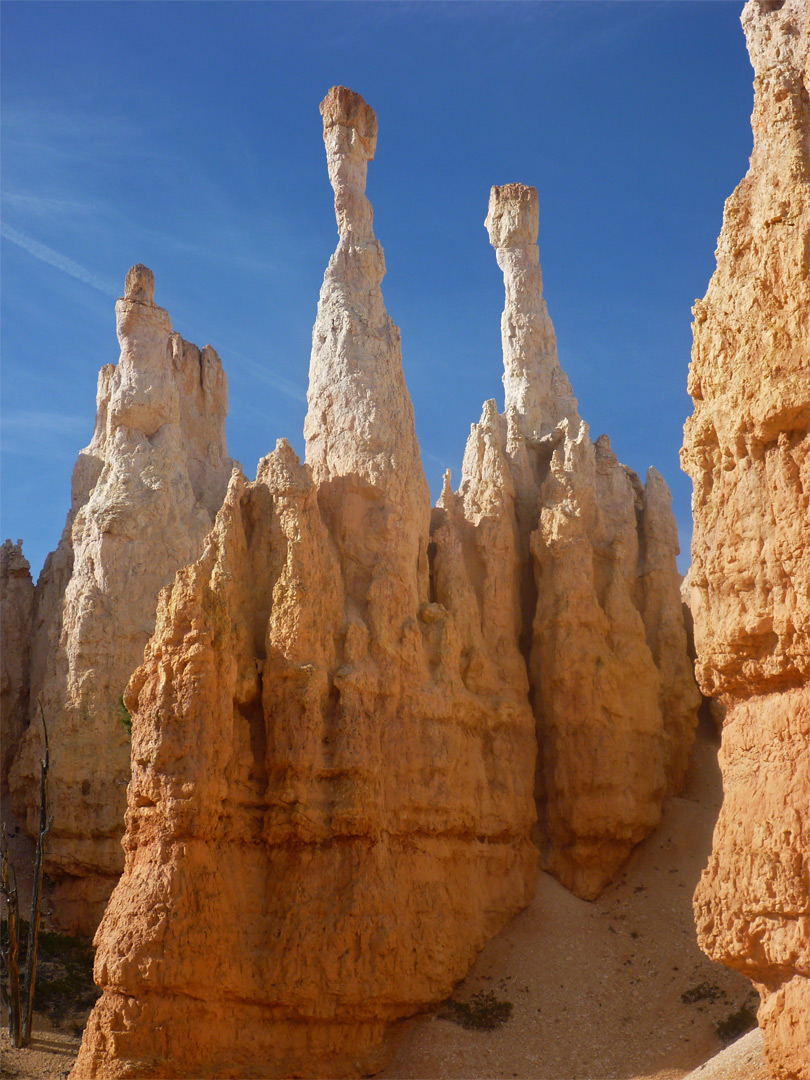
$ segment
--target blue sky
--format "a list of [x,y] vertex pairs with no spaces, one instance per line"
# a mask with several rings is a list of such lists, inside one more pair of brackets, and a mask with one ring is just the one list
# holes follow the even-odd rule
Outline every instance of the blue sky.
[[561,358],[594,438],[607,431],[621,460],[642,474],[653,463],[672,486],[683,546],[689,546],[691,485],[677,465],[683,423],[691,408],[685,389],[691,339],[691,305],[709,283],[724,201],[744,174],[751,148],[752,75],[739,22],[741,3],[722,0],[572,0],[536,2],[198,2],[38,3],[5,1],[2,5],[2,535],[23,539],[35,575],[62,533],[75,455],[92,437],[97,369],[118,358],[113,307],[130,264],[144,262],[156,272],[156,297],[185,338],[218,349],[230,381],[229,448],[249,473],[283,434],[301,451],[311,333],[322,276],[337,237],[317,106],[330,86],[342,82],[361,93],[378,113],[381,134],[367,185],[389,271],[383,285],[388,311],[402,329],[404,371],[414,402],[424,465],[435,497],[447,466],[458,482],[465,439],[487,397],[503,403],[500,337],[503,283],[483,225],[491,185],[521,180],[540,190],[540,261]]

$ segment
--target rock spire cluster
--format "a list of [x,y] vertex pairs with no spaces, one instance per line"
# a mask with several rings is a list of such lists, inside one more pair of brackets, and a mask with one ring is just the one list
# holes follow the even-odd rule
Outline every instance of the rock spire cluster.
[[699,942],[711,957],[752,978],[762,998],[759,1019],[773,1076],[810,1078],[810,629],[810,269],[807,262],[810,231],[810,69],[810,17],[806,0],[748,0],[741,17],[754,70],[753,152],[748,173],[726,203],[715,271],[704,299],[695,303],[694,344],[689,386],[695,410],[686,427],[683,462],[694,482],[694,532],[690,586],[701,688],[725,707],[720,758],[725,793],[711,858],[694,898]]
[[492,658],[488,680],[467,676],[459,615],[428,597],[429,501],[401,367],[399,335],[385,312],[379,288],[384,266],[364,191],[365,167],[374,150],[375,116],[358,95],[336,87],[323,102],[324,131],[340,236],[325,277],[313,337],[306,465],[284,441],[260,463],[254,483],[236,472],[203,554],[161,594],[156,632],[125,696],[134,716],[133,771],[127,815],[126,866],[97,935],[97,975],[104,992],[88,1027],[74,1076],[212,1075],[266,1076],[353,1074],[371,1069],[387,1023],[449,993],[485,940],[529,901],[537,856],[529,835],[533,819],[534,723],[523,680],[510,681],[517,655]]
[[526,904],[533,891],[538,841],[544,863],[582,896],[595,896],[658,819],[664,793],[681,781],[694,727],[697,694],[687,660],[675,564],[676,534],[666,485],[653,470],[644,485],[616,460],[605,437],[592,444],[559,361],[541,288],[536,191],[518,184],[493,189],[487,223],[505,278],[504,342],[506,413],[489,401],[468,442],[459,491],[449,483],[432,512],[401,361],[400,333],[386,313],[380,286],[386,269],[364,184],[377,139],[376,115],[358,94],[335,86],[320,107],[340,239],[324,278],[313,335],[304,464],[282,439],[249,482],[237,467],[200,557],[183,567],[160,594],[155,631],[123,699],[133,718],[132,770],[126,815],[125,868],[97,934],[96,978],[104,991],[87,1028],[73,1080],[85,1077],[359,1075],[376,1068],[387,1023],[446,997],[485,940]]
[[[498,510],[502,530],[508,518],[516,541],[519,640],[526,663],[537,726],[538,762],[536,785],[538,820],[536,834],[544,865],[577,894],[588,899],[598,896],[634,848],[658,823],[663,797],[682,786],[696,722],[698,695],[687,656],[676,563],[678,539],[668,488],[657,470],[650,468],[645,484],[617,459],[605,434],[593,444],[558,358],[555,335],[543,297],[538,251],[538,203],[536,189],[513,183],[492,189],[486,225],[504,275],[506,302],[502,322],[506,413],[499,415],[494,402],[486,403],[481,422],[473,426],[465,454],[458,500],[469,523],[477,528],[493,484],[511,496],[508,510]],[[484,553],[490,544],[480,536],[476,544]],[[493,563],[487,574],[500,573]]]
[[[43,733],[38,714],[40,702],[48,724],[50,747],[49,801],[55,824],[49,837],[46,870],[53,883],[53,918],[57,925],[73,933],[92,935],[123,867],[121,843],[130,766],[130,743],[121,696],[154,628],[158,592],[180,568],[196,558],[222,501],[231,469],[225,441],[227,384],[218,355],[209,345],[201,351],[172,330],[169,313],[155,304],[152,271],[138,264],[128,272],[124,295],[115,306],[121,354],[118,364],[104,366],[99,374],[95,431],[89,446],[80,453],[73,474],[71,508],[59,547],[47,559],[32,602],[29,640],[30,658],[24,703],[4,711],[4,729],[29,722],[17,744],[9,778],[13,808],[35,836],[39,812],[36,798]],[[8,599],[4,589],[4,647]],[[16,577],[20,580],[20,554],[16,552]],[[23,602],[12,604],[22,615]]]

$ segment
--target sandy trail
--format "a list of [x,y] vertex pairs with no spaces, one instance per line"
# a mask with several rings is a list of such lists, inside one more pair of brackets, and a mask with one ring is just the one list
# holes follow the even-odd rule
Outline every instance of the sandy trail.
[[[723,1049],[714,1026],[746,1004],[755,1008],[758,1000],[748,980],[710,962],[696,945],[691,903],[693,891],[710,852],[712,832],[722,798],[716,736],[705,728],[699,734],[684,795],[667,801],[661,828],[637,849],[621,877],[594,903],[578,900],[547,874],[539,873],[536,896],[530,906],[483,949],[468,977],[457,987],[454,997],[463,1001],[484,990],[513,1003],[512,1019],[493,1032],[469,1031],[432,1013],[403,1023],[394,1038],[398,1048],[382,1076],[391,1080],[409,1078],[527,1078],[531,1080],[598,1080],[639,1078],[677,1080]],[[680,996],[691,989],[698,1000],[685,1004]]]

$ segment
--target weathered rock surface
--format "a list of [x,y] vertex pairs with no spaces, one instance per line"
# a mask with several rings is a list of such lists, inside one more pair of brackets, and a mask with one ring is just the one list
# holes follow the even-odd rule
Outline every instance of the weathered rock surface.
[[127,275],[125,296],[115,305],[121,360],[100,370],[96,425],[91,444],[80,454],[73,473],[71,509],[60,546],[48,559],[36,589],[30,684],[31,720],[11,771],[10,783],[15,810],[33,835],[38,823],[37,798],[42,729],[33,711],[40,697],[48,723],[51,751],[49,798],[55,824],[49,838],[46,871],[54,883],[53,920],[74,933],[93,934],[124,862],[121,847],[130,752],[120,699],[154,627],[158,591],[180,567],[196,559],[224,496],[232,464],[226,452],[224,427],[227,410],[227,385],[218,356],[209,345],[201,351],[172,331],[169,313],[155,304],[152,271],[137,265]]
[[[151,1076],[238,1077],[353,1075],[371,1071],[386,1023],[447,995],[484,941],[529,901],[537,856],[531,841],[535,735],[510,592],[504,609],[483,610],[447,507],[434,544],[435,583],[431,591],[428,556],[430,506],[401,367],[399,335],[385,311],[380,290],[385,265],[364,191],[366,168],[376,146],[376,117],[359,96],[338,86],[322,104],[329,173],[334,189],[340,241],[325,276],[314,332],[304,466],[284,441],[261,463],[253,484],[236,472],[202,557],[161,593],[156,632],[125,696],[134,716],[133,773],[127,809],[126,867],[97,935],[97,979],[105,991],[89,1023],[73,1077]],[[490,616],[503,634],[501,653],[482,647]],[[510,536],[501,519],[492,527],[508,551]]]
[[34,587],[30,572],[30,565],[23,555],[21,540],[14,544],[7,539],[0,547],[0,636],[2,640],[0,651],[0,727],[2,749],[0,755],[0,793],[7,794],[9,768],[21,736],[28,723],[30,651],[34,603]]
[[[677,531],[667,486],[655,468],[648,471],[646,486],[616,458],[605,435],[593,444],[558,358],[554,331],[543,298],[537,243],[539,215],[536,190],[518,183],[493,188],[486,223],[505,279],[506,301],[502,324],[506,413],[499,415],[494,401],[486,403],[480,424],[473,425],[465,454],[456,517],[467,563],[478,567],[484,590],[497,597],[503,623],[516,626],[529,671],[539,747],[537,778],[538,839],[545,866],[581,897],[596,898],[639,842],[658,824],[664,795],[681,787],[694,734],[699,697],[687,653],[676,563]],[[439,506],[447,509],[454,497],[447,490]]]
[[749,0],[741,16],[755,73],[754,148],[748,173],[726,204],[715,272],[705,298],[695,304],[694,345],[689,387],[695,412],[687,423],[682,462],[694,480],[693,564],[690,577],[700,684],[725,707],[721,755],[725,796],[709,863],[694,898],[699,941],[711,957],[752,977],[763,999],[759,1015],[772,1074],[782,1078],[810,1077],[810,620],[810,278],[809,43],[808,0]]

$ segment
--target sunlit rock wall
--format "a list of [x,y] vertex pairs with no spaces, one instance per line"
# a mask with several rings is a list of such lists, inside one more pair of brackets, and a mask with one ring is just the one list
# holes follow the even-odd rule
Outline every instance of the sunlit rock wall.
[[[486,939],[529,901],[537,854],[531,842],[535,736],[516,618],[482,611],[450,522],[434,553],[436,586],[431,585],[429,559],[430,505],[401,367],[399,333],[385,311],[380,290],[385,265],[365,193],[366,167],[376,148],[376,116],[357,94],[337,86],[321,105],[340,238],[324,279],[314,332],[306,426],[307,463],[302,465],[284,440],[260,463],[255,483],[236,472],[203,555],[161,593],[156,632],[125,696],[134,718],[133,773],[127,810],[126,867],[97,935],[96,977],[105,992],[90,1020],[73,1077],[362,1075],[374,1070],[386,1023],[447,996]],[[481,643],[497,632],[500,653]]]
[[727,201],[714,274],[705,298],[695,303],[694,344],[689,384],[695,412],[688,422],[682,460],[694,483],[694,530],[691,594],[701,688],[725,707],[720,758],[725,798],[715,833],[712,856],[694,898],[699,940],[709,956],[748,975],[759,988],[766,1050],[775,1077],[810,1077],[810,580],[810,188],[808,78],[809,29],[807,0],[748,0],[742,18],[755,75],[754,146],[748,174]]
[[219,359],[210,345],[201,351],[172,331],[169,313],[154,303],[154,280],[150,270],[138,265],[128,273],[124,297],[115,305],[121,354],[118,364],[103,367],[99,376],[95,433],[89,446],[80,453],[73,473],[72,506],[59,548],[48,558],[37,586],[31,651],[30,720],[11,771],[10,783],[14,806],[32,836],[38,827],[39,761],[43,742],[36,701],[41,701],[50,736],[49,802],[54,824],[48,841],[46,871],[52,883],[53,923],[74,933],[92,935],[123,866],[122,839],[131,748],[120,698],[153,630],[158,592],[180,568],[196,558],[222,502],[231,469],[224,436],[228,389]]

